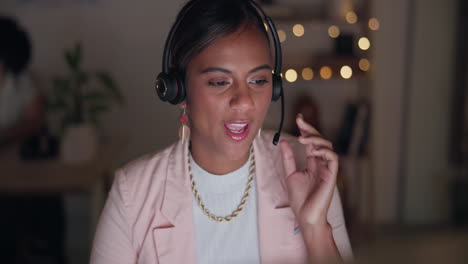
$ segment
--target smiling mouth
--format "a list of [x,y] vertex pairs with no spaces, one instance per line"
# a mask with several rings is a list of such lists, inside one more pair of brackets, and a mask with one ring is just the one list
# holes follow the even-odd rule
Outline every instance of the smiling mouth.
[[227,136],[231,138],[233,140],[237,142],[244,140],[247,136],[249,131],[249,122],[234,122],[232,123],[225,123],[224,125]]

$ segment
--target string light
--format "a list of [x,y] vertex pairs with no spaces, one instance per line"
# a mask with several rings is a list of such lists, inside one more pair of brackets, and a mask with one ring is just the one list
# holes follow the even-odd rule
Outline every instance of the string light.
[[280,42],[282,42],[286,41],[287,38],[286,33],[286,32],[282,30],[278,30],[278,35]]
[[357,23],[358,18],[355,12],[354,11],[350,11],[346,13],[346,20],[349,24],[353,24]]
[[351,78],[353,73],[352,74],[352,70],[350,66],[346,65],[345,65],[341,67],[340,72],[341,76],[345,79],[349,79]]
[[298,37],[299,37],[303,36],[305,31],[303,25],[299,24],[295,24],[292,29],[294,35]]
[[361,37],[358,42],[358,45],[360,49],[364,50],[368,50],[370,47],[370,43],[369,39],[365,37]]
[[340,30],[337,26],[333,25],[328,28],[328,33],[331,38],[337,38],[340,34]]
[[379,29],[380,28],[380,24],[378,20],[376,19],[378,18],[370,18],[368,24],[368,25],[370,29],[375,31]]
[[313,71],[311,68],[307,67],[302,70],[302,78],[305,80],[312,80],[314,76]]
[[359,64],[359,68],[363,71],[368,71],[370,68],[370,63],[368,59],[362,58],[361,60],[360,58]]
[[292,82],[291,83],[296,81],[298,76],[296,71],[293,69],[288,69],[285,74],[285,77],[288,82]]
[[332,72],[331,68],[327,66],[322,66],[324,67],[321,67],[320,71],[320,75],[322,79],[327,80],[331,78],[332,76]]

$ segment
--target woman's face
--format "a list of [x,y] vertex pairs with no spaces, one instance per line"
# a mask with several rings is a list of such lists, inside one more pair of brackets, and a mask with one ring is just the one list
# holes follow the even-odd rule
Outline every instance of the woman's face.
[[255,27],[250,26],[215,41],[191,60],[187,67],[186,77],[187,91],[187,107],[191,123],[191,135],[192,147],[201,148],[198,152],[204,155],[216,155],[211,157],[233,160],[242,160],[247,158],[249,148],[264,120],[267,113],[272,94],[272,69],[270,52],[268,42],[263,33]]

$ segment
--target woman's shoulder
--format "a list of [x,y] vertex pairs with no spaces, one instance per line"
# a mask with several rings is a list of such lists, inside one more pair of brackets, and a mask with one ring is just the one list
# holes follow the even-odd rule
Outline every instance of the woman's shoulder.
[[148,153],[142,155],[129,161],[119,168],[119,170],[125,171],[126,174],[134,174],[146,169],[149,167],[155,168],[161,166],[161,163],[169,158],[173,152],[177,145],[177,143],[168,146],[163,149],[158,150]]
[[117,184],[121,186],[125,186],[129,193],[140,193],[142,188],[149,188],[149,186],[156,189],[159,183],[165,180],[163,176],[166,174],[167,168],[170,162],[175,162],[175,157],[180,156],[176,154],[179,150],[179,143],[175,143],[163,149],[145,154],[128,162],[124,165],[116,170],[114,184]]

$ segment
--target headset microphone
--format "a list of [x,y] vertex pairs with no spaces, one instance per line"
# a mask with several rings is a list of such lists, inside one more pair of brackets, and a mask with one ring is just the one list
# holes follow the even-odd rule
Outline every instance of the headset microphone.
[[282,91],[281,98],[281,115],[280,124],[278,130],[275,134],[273,140],[273,144],[276,145],[277,145],[279,140],[283,125],[284,117],[284,95]]

